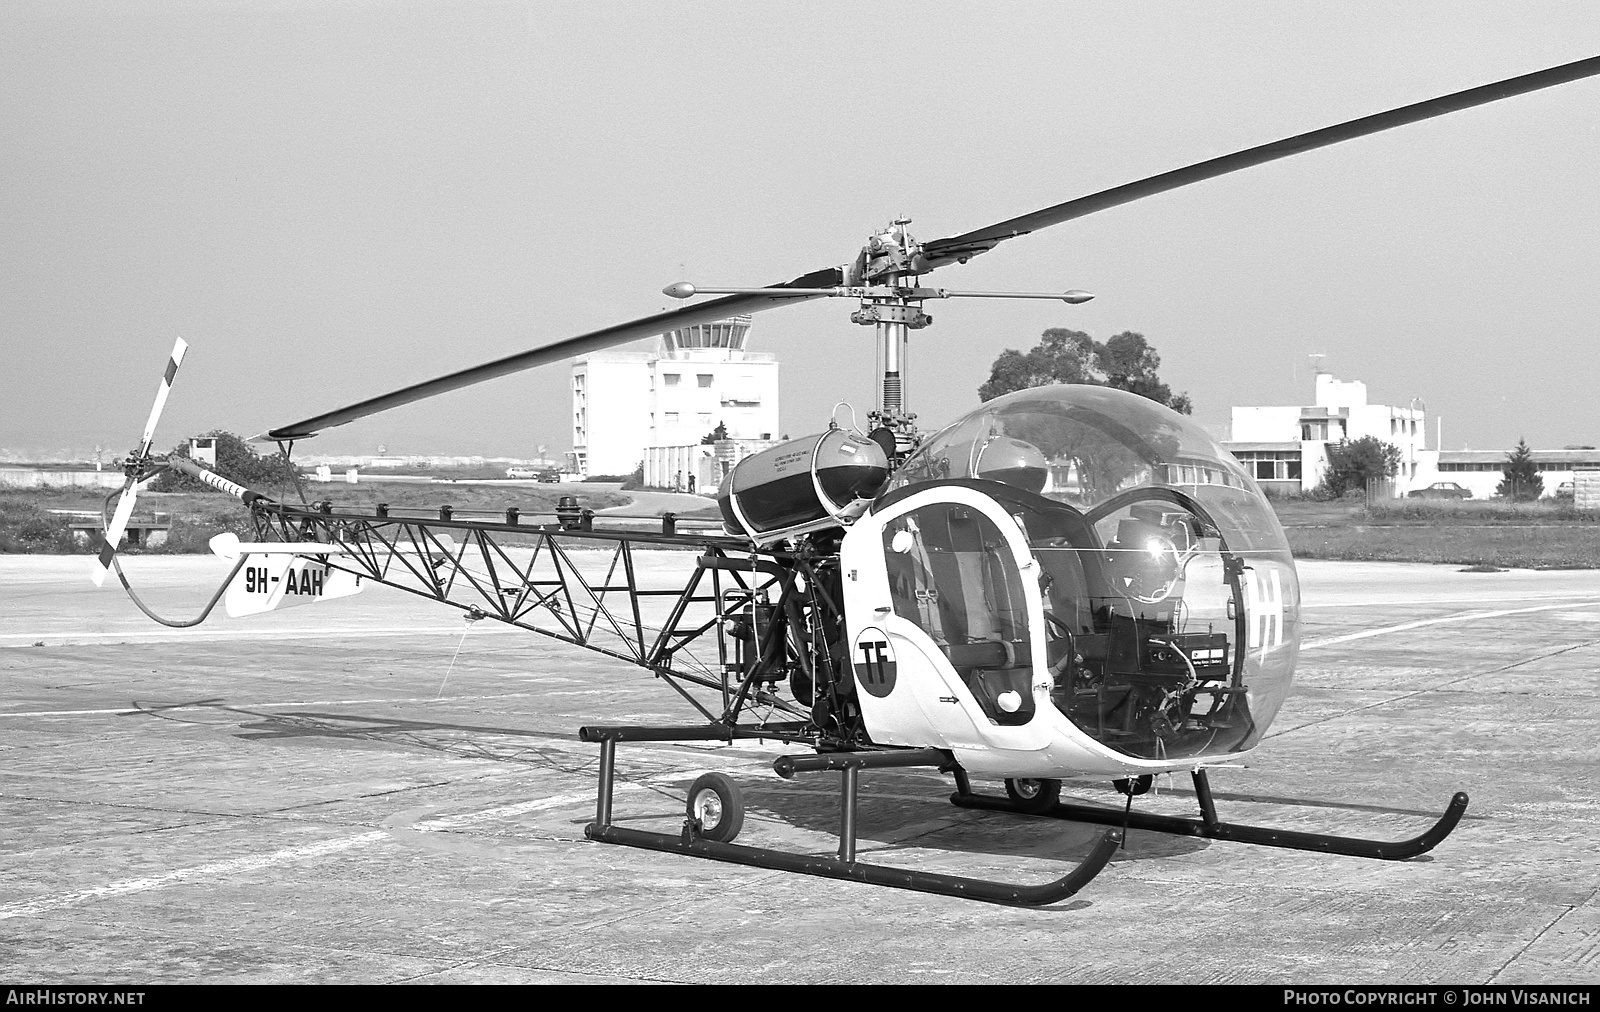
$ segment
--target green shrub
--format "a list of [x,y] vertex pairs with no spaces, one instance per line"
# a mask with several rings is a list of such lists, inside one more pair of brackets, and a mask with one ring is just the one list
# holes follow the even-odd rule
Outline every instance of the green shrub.
[[0,553],[23,554],[77,554],[92,551],[93,537],[85,543],[79,543],[72,533],[69,520],[37,506],[13,501],[0,501]]
[[[295,479],[294,465],[280,451],[262,457],[246,442],[236,435],[222,430],[213,430],[199,438],[215,438],[216,464],[214,470],[221,476],[239,484],[261,491],[293,486]],[[213,492],[218,491],[182,471],[167,471],[150,484],[150,490],[160,492]],[[190,447],[187,440],[173,448],[168,456],[189,457]]]
[[209,540],[220,533],[231,532],[244,541],[255,541],[256,537],[250,513],[240,505],[230,509],[226,507],[196,511],[186,516],[173,516],[164,544],[143,550],[150,554],[192,554],[210,552]]

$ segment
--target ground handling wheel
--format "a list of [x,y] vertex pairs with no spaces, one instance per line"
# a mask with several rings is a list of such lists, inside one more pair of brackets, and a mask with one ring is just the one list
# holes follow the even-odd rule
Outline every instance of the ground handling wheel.
[[685,816],[699,825],[698,835],[703,839],[724,843],[732,841],[742,829],[744,810],[741,790],[726,776],[719,773],[707,773],[696,779],[689,790]]
[[1005,779],[1005,789],[1016,809],[1028,814],[1043,814],[1052,810],[1059,801],[1061,781],[1057,779],[1023,779]]

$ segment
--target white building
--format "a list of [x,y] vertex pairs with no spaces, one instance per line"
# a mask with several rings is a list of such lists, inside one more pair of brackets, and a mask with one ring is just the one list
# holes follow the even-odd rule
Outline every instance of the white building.
[[1400,449],[1401,459],[1395,482],[1395,495],[1439,479],[1431,476],[1435,461],[1425,451],[1425,411],[1415,406],[1401,407],[1368,403],[1366,385],[1360,381],[1339,381],[1330,373],[1317,372],[1313,405],[1232,407],[1231,440],[1223,444],[1251,471],[1263,488],[1271,492],[1302,492],[1318,485],[1326,472],[1328,443],[1373,436]]
[[[1424,463],[1434,463],[1433,473],[1420,473],[1414,487],[1421,487],[1437,481],[1453,482],[1470,490],[1474,499],[1492,498],[1503,479],[1509,453],[1508,449],[1489,451],[1462,450],[1430,452],[1424,455]],[[1592,447],[1575,447],[1558,450],[1531,450],[1532,459],[1543,481],[1541,497],[1553,497],[1562,484],[1578,482],[1581,473],[1600,471],[1600,452]]]
[[[1222,445],[1245,465],[1269,494],[1307,491],[1320,483],[1327,469],[1328,443],[1371,436],[1400,449],[1401,461],[1390,493],[1396,497],[1437,482],[1453,482],[1469,490],[1475,500],[1491,498],[1502,479],[1509,450],[1482,451],[1425,449],[1426,419],[1421,408],[1368,404],[1365,384],[1359,381],[1340,382],[1329,373],[1317,373],[1314,406],[1232,407],[1231,439]],[[1543,496],[1552,497],[1562,484],[1576,481],[1580,473],[1600,469],[1600,452],[1583,446],[1558,450],[1532,450],[1533,459],[1544,480]]]
[[723,469],[715,464],[716,448],[701,443],[720,423],[740,448],[766,446],[778,437],[779,365],[774,355],[745,351],[752,318],[742,317],[684,328],[663,334],[654,352],[601,352],[575,360],[572,373],[573,444],[575,465],[582,474],[627,474],[644,464],[646,485],[661,487],[688,487],[691,476],[700,487]]

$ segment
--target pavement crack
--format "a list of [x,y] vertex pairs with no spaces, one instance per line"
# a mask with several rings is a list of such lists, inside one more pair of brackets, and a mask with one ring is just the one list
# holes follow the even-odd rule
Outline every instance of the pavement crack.
[[1581,907],[1589,905],[1600,893],[1600,888],[1597,888],[1579,903],[1568,905],[1561,913],[1542,928],[1524,945],[1509,957],[1484,982],[1489,985],[1496,985],[1500,976],[1515,962],[1538,943],[1542,938],[1556,927],[1561,921]]
[[1500,673],[1538,661],[1600,643],[1600,638],[1564,646],[1535,654],[1518,661],[1492,668],[1455,677],[1431,687],[1409,691],[1279,730],[1265,735],[1263,740],[1284,736],[1301,730],[1429,693],[1445,691],[1450,687],[1472,679]]

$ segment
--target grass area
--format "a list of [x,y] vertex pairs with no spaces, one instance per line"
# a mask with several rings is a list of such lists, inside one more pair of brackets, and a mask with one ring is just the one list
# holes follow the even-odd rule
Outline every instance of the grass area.
[[[433,477],[466,480],[505,480],[508,465],[466,465],[447,467],[406,467],[358,468],[361,481],[380,481],[386,477]],[[342,466],[329,466],[336,479],[341,479],[346,469]],[[302,471],[308,473],[315,472],[315,467],[300,464]]]
[[1570,501],[1543,500],[1527,504],[1498,501],[1440,501],[1401,499],[1367,506],[1362,502],[1273,501],[1296,558],[1377,561],[1399,561],[1488,566],[1499,568],[1600,568],[1600,512],[1576,510]]
[[1518,526],[1472,527],[1459,525],[1423,526],[1286,528],[1290,546],[1296,558],[1443,563],[1500,568],[1573,569],[1600,568],[1600,525],[1589,524],[1553,527]]
[[1533,502],[1483,501],[1452,501],[1401,499],[1375,505],[1366,511],[1372,523],[1423,524],[1438,526],[1484,525],[1568,525],[1584,527],[1600,527],[1600,511],[1576,509],[1572,500],[1541,499]]
[[1553,525],[1600,526],[1600,511],[1575,509],[1571,500],[1557,501],[1550,499],[1521,503],[1493,500],[1466,501],[1399,499],[1368,506],[1359,498],[1325,502],[1275,499],[1270,501],[1284,526],[1341,525],[1496,526]]
[[[1600,512],[1575,510],[1570,501],[1525,503],[1398,500],[1369,507],[1362,501],[1273,500],[1293,551],[1298,558],[1416,562],[1519,568],[1600,568]],[[368,511],[385,502],[395,515],[436,514],[440,505],[450,505],[458,519],[499,516],[514,505],[529,522],[551,516],[562,495],[577,495],[585,508],[599,510],[627,503],[626,493],[589,491],[573,485],[504,486],[374,481],[309,484],[306,491],[311,500],[330,500],[336,507]],[[106,496],[93,488],[0,491],[0,553],[89,553],[90,543],[77,544],[68,526],[71,520],[49,510],[101,510]],[[172,518],[167,543],[151,551],[161,553],[205,552],[210,537],[227,530],[248,539],[251,533],[248,510],[222,494],[146,492],[140,496],[138,516],[148,518],[157,511]],[[300,501],[294,489],[262,490],[287,503]],[[712,504],[683,516],[716,519],[718,509]]]
[[0,553],[71,554],[79,551],[68,525],[69,519],[48,512],[48,508],[14,495],[0,496]]
[[[533,485],[529,486],[456,484],[430,484],[372,481],[352,485],[340,483],[307,484],[306,496],[313,501],[326,500],[340,507],[369,509],[382,502],[397,510],[434,509],[449,504],[458,515],[469,512],[502,513],[509,507],[517,507],[524,515],[553,514],[557,502],[564,496],[576,496],[585,508],[598,510],[626,504],[632,497],[623,494],[578,488],[572,485]],[[298,502],[298,495],[290,491],[282,500]]]
[[[369,511],[384,502],[399,516],[411,511],[435,514],[441,505],[450,505],[458,518],[502,515],[513,505],[529,520],[553,515],[556,504],[563,495],[575,495],[583,507],[598,510],[625,504],[631,497],[613,492],[595,492],[570,486],[486,486],[418,483],[379,482],[353,485],[312,483],[306,487],[308,499],[331,501],[336,507]],[[79,543],[68,526],[76,518],[54,514],[50,510],[101,511],[107,501],[103,491],[70,488],[0,491],[0,553],[87,554],[93,550],[92,540]],[[162,493],[146,491],[139,495],[135,519],[152,519],[157,513],[166,515],[171,523],[165,544],[149,550],[124,548],[133,553],[181,554],[207,552],[210,537],[228,530],[249,541],[253,531],[247,508],[222,493]],[[300,502],[294,489],[261,489],[263,493],[285,502]]]

